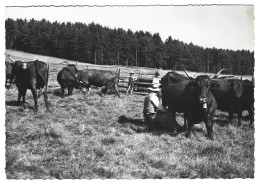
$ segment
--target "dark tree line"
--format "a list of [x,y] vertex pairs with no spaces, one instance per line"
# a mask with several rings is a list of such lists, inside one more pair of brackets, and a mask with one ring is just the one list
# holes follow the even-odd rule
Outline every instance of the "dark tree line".
[[254,70],[254,53],[247,50],[239,50],[235,51],[226,49],[204,48],[191,43],[187,44],[181,41],[174,39],[170,36],[163,42],[160,37],[159,33],[152,34],[149,32],[139,31],[134,33],[129,29],[126,31],[120,28],[113,29],[93,23],[89,24],[66,22],[68,23],[50,22],[45,20],[37,21],[33,19],[29,21],[21,19],[14,20],[8,18],[5,22],[6,34],[6,48],[18,50],[32,53],[45,55],[83,62],[110,65],[115,64],[133,66],[137,66],[180,70],[185,69],[190,71],[203,72],[216,72],[222,68],[227,68],[230,74],[253,74]]

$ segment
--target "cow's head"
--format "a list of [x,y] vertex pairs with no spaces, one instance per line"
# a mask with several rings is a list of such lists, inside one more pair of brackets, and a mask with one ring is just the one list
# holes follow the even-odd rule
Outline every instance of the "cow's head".
[[78,71],[75,65],[73,64],[68,64],[67,66],[71,71],[73,74],[76,74]]
[[196,97],[198,97],[199,102],[202,104],[203,108],[207,108],[207,103],[209,100],[208,101],[210,91],[210,87],[211,81],[209,76],[205,75],[199,75],[201,76],[197,76],[195,80],[195,89]]
[[74,87],[77,89],[83,90],[81,89],[84,87],[85,83],[83,81],[79,80],[76,78],[74,83]]
[[5,65],[6,76],[10,76],[12,74],[12,70],[14,63],[11,63],[7,61],[6,60]]
[[21,61],[15,61],[12,66],[11,73],[14,77],[15,76],[19,74],[19,72],[20,74],[22,70],[23,72],[23,62]]

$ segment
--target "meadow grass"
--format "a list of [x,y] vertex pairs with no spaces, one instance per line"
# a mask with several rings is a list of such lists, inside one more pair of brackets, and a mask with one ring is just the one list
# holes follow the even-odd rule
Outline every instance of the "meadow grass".
[[[234,122],[234,125],[230,125],[227,120],[227,114],[219,111],[217,112],[213,127],[215,140],[211,142],[207,137],[207,133],[204,122],[201,127],[196,127],[196,135],[189,139],[185,138],[185,133],[173,134],[166,129],[154,130],[149,130],[143,119],[142,113],[144,96],[136,95],[123,95],[119,98],[114,94],[103,96],[102,102],[97,89],[93,89],[88,95],[74,89],[73,96],[61,98],[61,92],[59,88],[49,91],[48,97],[51,104],[51,112],[46,111],[45,103],[42,97],[38,99],[39,107],[39,112],[35,113],[33,109],[34,105],[31,92],[28,90],[26,98],[26,107],[14,105],[17,98],[17,89],[14,85],[11,89],[6,89],[6,177],[10,179],[136,179],[209,178],[254,178],[254,149],[255,145],[254,128],[249,128],[249,120],[242,120],[242,127],[237,127],[237,118]],[[51,65],[50,86],[57,87],[56,75],[62,65]],[[183,115],[177,115],[177,121],[183,124]]]

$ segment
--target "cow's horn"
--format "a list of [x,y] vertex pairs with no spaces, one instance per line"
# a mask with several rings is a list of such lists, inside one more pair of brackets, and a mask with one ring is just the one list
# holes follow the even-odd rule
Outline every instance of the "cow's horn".
[[222,69],[216,74],[211,77],[212,78],[217,78],[220,73],[225,70],[228,70],[224,68]]
[[183,70],[186,74],[188,78],[194,79],[193,78],[189,76],[186,70]]

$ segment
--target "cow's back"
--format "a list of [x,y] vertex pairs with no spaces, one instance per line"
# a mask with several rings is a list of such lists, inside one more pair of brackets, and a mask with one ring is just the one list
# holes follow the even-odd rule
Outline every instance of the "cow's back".
[[231,106],[236,110],[240,105],[241,98],[243,90],[243,85],[241,81],[239,80],[219,79],[217,80],[212,80],[212,86],[211,91],[215,98],[218,106],[218,109],[224,111],[229,111],[229,110]]
[[58,73],[57,77],[57,81],[61,84],[64,84],[65,86],[70,85],[68,84],[77,80],[77,79],[73,71],[71,71],[71,69],[67,67],[63,67]]
[[184,110],[184,103],[189,93],[190,86],[187,87],[187,86],[190,82],[189,80],[186,80],[176,83],[169,84],[163,92],[163,101],[166,101],[169,108],[177,112],[183,112]]
[[116,81],[117,77],[118,76],[114,73],[110,71],[99,70],[95,69],[85,69],[80,71],[82,72],[78,73],[78,78],[84,82],[85,83],[90,83],[88,84],[93,85],[99,87],[105,86],[109,83],[114,83]]

